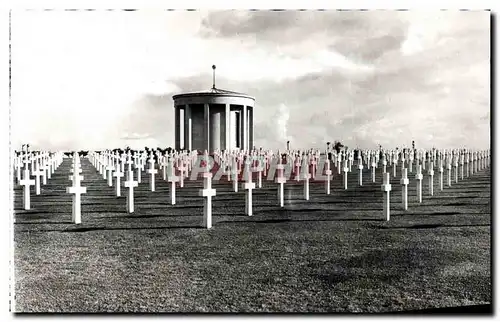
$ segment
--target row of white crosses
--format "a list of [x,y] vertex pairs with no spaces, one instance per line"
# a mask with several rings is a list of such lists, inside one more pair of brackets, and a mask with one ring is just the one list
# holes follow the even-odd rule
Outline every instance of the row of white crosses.
[[[52,175],[62,162],[63,154],[59,152],[51,154],[47,152],[35,153],[24,152],[19,156],[14,158],[14,164],[17,174],[19,185],[24,186],[23,197],[23,205],[25,210],[31,210],[30,190],[30,186],[35,186],[35,191],[36,195],[41,195],[40,178],[42,178],[42,183],[43,185],[47,184],[47,178],[51,178]],[[30,168],[35,170],[31,173],[35,176],[35,180],[31,179]],[[24,168],[22,173],[23,175],[21,179],[21,168]]]
[[[144,169],[144,162],[150,163],[147,172],[151,177],[150,182],[150,189],[153,193],[156,189],[155,184],[155,177],[158,172],[155,166],[154,152],[150,152],[149,159],[145,153],[136,153],[133,160],[130,152],[121,156],[117,153],[113,154],[108,151],[104,151],[101,155],[94,152],[90,153],[90,158],[92,163],[96,169],[100,169],[103,174],[103,178],[106,178],[102,169],[106,168],[109,172],[108,177],[108,185],[112,186],[111,176],[116,177],[116,194],[119,198],[121,195],[120,185],[121,187],[120,178],[124,176],[122,171],[126,162],[127,166],[127,181],[125,181],[125,187],[129,188],[127,199],[127,212],[134,212],[134,193],[133,189],[140,183],[141,173]],[[168,181],[171,185],[170,191],[171,203],[173,206],[176,202],[176,183],[179,182],[182,188],[184,184],[184,179],[187,175],[192,164],[185,155],[176,159],[177,167],[181,173],[180,177],[176,175],[173,155],[167,156],[163,156],[157,154],[158,158],[163,161],[159,162],[160,167],[163,167],[164,179],[167,179],[168,172]],[[138,181],[134,181],[132,166],[133,164],[137,172]]]
[[[278,185],[278,199],[281,207],[284,207],[284,185],[287,179],[284,173],[285,166],[282,162],[281,153],[274,154],[270,151],[258,153],[254,150],[250,153],[238,152],[222,152],[216,151],[214,157],[225,171],[228,181],[233,180],[233,186],[236,193],[238,189],[238,176],[244,166],[243,187],[246,191],[245,196],[245,213],[250,216],[253,214],[252,193],[256,187],[252,180],[252,172],[259,172],[259,187],[261,187],[261,176],[267,173],[273,160],[277,158],[277,175],[275,181]],[[380,160],[379,151],[363,151],[363,153],[358,153],[357,160],[359,175],[359,185],[363,184],[362,172],[364,167],[363,163],[367,163],[367,168],[372,170],[372,181],[375,181],[375,170],[381,160],[384,167],[384,177],[383,190],[388,193],[391,191],[386,167],[389,159],[389,165],[393,165],[393,172],[396,173],[396,166],[401,160],[402,174],[401,184],[405,187],[402,191],[406,191],[403,201],[407,210],[407,186],[409,182],[407,177],[406,160],[409,160],[407,165],[412,166],[414,152],[410,151],[400,156],[394,152],[383,152]],[[187,176],[195,161],[196,154],[162,156],[157,154],[160,166],[164,168],[164,178],[168,177],[168,180],[171,184],[171,203],[175,205],[175,187],[177,182],[182,182],[183,178]],[[297,163],[300,169],[299,180],[304,180],[304,199],[309,200],[309,180],[314,177],[317,171],[317,164],[320,156],[319,151],[311,151],[301,156],[290,152],[286,155],[288,164],[294,164],[297,172]],[[200,195],[206,198],[204,204],[204,225],[211,228],[211,211],[212,198],[217,194],[212,187],[213,174],[209,172],[207,164],[207,168],[203,173],[204,188],[200,191]],[[347,189],[347,174],[352,171],[352,167],[354,163],[354,153],[332,153],[332,161],[343,165],[344,177],[344,188]],[[421,187],[422,174],[422,169],[425,165],[425,154],[420,151],[417,155],[417,182]],[[155,167],[155,161],[151,152],[148,161],[150,166],[147,172],[151,175],[150,188],[154,192],[155,175],[159,172]],[[331,170],[329,162],[327,162],[325,192],[330,195]],[[258,154],[263,162],[263,166],[255,167],[249,162],[244,162],[251,156],[255,157]],[[136,155],[133,162],[138,170],[145,159],[145,154]],[[128,206],[129,211],[133,211],[133,188],[137,184],[131,183]],[[389,197],[386,197],[387,207],[385,207],[388,218],[389,204]],[[175,174],[175,167],[182,172],[178,178]],[[432,169],[434,160],[431,164],[429,159],[428,169]],[[429,170],[429,175],[433,177],[433,170]],[[208,155],[205,150],[205,157],[208,161]],[[419,198],[421,203],[421,188],[420,189]]]

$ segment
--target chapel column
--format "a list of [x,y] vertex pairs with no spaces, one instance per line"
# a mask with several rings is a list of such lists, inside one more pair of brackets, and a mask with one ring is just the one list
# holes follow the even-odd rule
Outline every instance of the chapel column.
[[210,123],[210,113],[209,104],[204,103],[204,108],[204,144],[203,144],[205,149],[210,153]]
[[224,132],[225,138],[225,142],[224,149],[226,150],[230,150],[231,148],[231,136],[232,130],[231,125],[231,121],[230,104],[225,104],[225,116],[224,120],[225,124],[225,134]]
[[247,107],[245,104],[243,107],[242,115],[243,113],[242,128],[242,149],[244,150],[248,150],[248,131],[247,112]]
[[253,116],[253,107],[250,107],[249,110],[249,116],[248,120],[249,124],[249,149],[253,149],[254,145],[254,137]]
[[178,106],[174,106],[175,112],[174,124],[175,134],[175,150],[179,151],[181,148],[180,144],[181,140],[180,131],[180,107]]
[[192,150],[192,123],[191,112],[191,108],[188,103],[187,105],[186,103],[184,110],[184,149],[187,150]]

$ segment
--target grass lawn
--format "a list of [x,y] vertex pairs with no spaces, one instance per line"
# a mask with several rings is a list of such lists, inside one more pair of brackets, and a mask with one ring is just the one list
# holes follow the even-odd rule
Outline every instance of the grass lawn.
[[177,188],[177,205],[169,205],[169,183],[162,180],[161,170],[156,178],[156,192],[149,192],[149,177],[145,171],[136,193],[135,214],[125,213],[127,189],[122,186],[122,197],[116,197],[114,191],[85,158],[81,161],[87,194],[82,195],[82,225],[71,225],[71,195],[65,193],[71,161],[66,158],[38,197],[32,188],[32,210],[24,211],[22,205],[22,187],[15,186],[15,223],[14,227],[16,312],[384,312],[491,303],[491,178],[489,168],[439,191],[439,173],[435,171],[434,197],[429,195],[426,174],[423,182],[424,198],[420,205],[416,200],[414,172],[410,175],[408,212],[401,209],[400,173],[396,179],[391,174],[391,221],[383,222],[380,168],[377,172],[377,183],[371,183],[370,170],[365,168],[363,187],[357,184],[357,168],[349,177],[349,189],[344,191],[342,180],[335,168],[331,195],[325,195],[323,183],[312,183],[310,201],[302,200],[302,182],[291,181],[285,185],[285,208],[279,209],[276,184],[264,181],[264,188],[254,190],[254,216],[244,215],[245,191],[233,192],[231,183],[213,183],[218,192],[213,202],[213,229],[202,229],[203,199],[197,195],[202,183],[186,181],[184,188]]

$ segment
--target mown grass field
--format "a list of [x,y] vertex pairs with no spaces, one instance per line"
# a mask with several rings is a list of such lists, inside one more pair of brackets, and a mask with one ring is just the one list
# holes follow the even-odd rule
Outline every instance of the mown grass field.
[[136,213],[126,214],[126,190],[123,186],[119,199],[86,158],[81,161],[87,194],[82,196],[82,225],[71,225],[71,195],[65,193],[71,161],[66,159],[37,197],[32,186],[32,209],[26,212],[22,207],[22,188],[15,186],[15,287],[17,312],[385,312],[491,303],[491,178],[489,170],[484,170],[439,191],[439,172],[435,175],[434,196],[429,196],[425,177],[423,204],[417,204],[414,173],[410,174],[409,211],[402,211],[400,177],[392,177],[391,221],[383,222],[380,168],[377,172],[377,183],[371,183],[370,170],[365,169],[364,186],[357,186],[357,168],[349,178],[349,189],[345,191],[335,167],[331,195],[325,195],[323,183],[314,183],[311,187],[311,197],[308,202],[302,199],[302,184],[292,181],[285,186],[285,209],[278,208],[276,184],[264,181],[263,189],[254,190],[254,216],[244,215],[244,192],[233,193],[231,183],[213,183],[218,192],[213,202],[213,229],[202,229],[203,199],[197,195],[202,183],[186,181],[185,188],[177,188],[177,205],[169,205],[169,183],[156,176],[156,192],[150,192],[147,173],[143,173],[143,181],[136,190]]

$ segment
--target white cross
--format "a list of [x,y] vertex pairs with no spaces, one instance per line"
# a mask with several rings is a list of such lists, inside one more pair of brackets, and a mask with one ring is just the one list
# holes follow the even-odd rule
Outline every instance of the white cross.
[[231,172],[233,176],[233,186],[234,192],[238,192],[238,179],[239,171],[238,166],[236,160],[236,158],[233,158],[232,166],[231,168]]
[[138,182],[134,181],[134,177],[133,172],[129,166],[128,173],[128,179],[129,180],[125,181],[124,186],[129,189],[127,196],[127,210],[130,214],[134,212],[134,187],[138,187]]
[[108,172],[107,177],[108,182],[108,186],[111,187],[113,186],[113,172],[115,169],[115,167],[113,165],[113,161],[111,157],[110,156],[107,160],[107,165],[104,170]]
[[443,170],[444,172],[443,165],[443,159],[444,158],[440,157],[439,162],[440,181],[440,189],[442,192],[443,188],[443,182],[444,184],[443,175]]
[[255,190],[255,184],[252,180],[252,175],[251,162],[249,158],[245,163],[246,182],[243,185],[243,189],[247,190],[246,191],[245,196],[245,212],[248,216],[252,216],[253,215],[253,211],[252,194],[254,188]]
[[24,186],[24,193],[23,197],[24,201],[24,209],[29,211],[30,207],[30,187],[31,185],[35,185],[35,180],[31,179],[30,180],[30,175],[28,167],[23,170],[24,178],[20,180],[20,185]]
[[148,172],[151,176],[150,183],[150,188],[153,193],[155,190],[155,174],[159,171],[157,171],[154,166],[155,162],[152,153],[149,160],[150,166]]
[[176,201],[176,182],[178,182],[180,178],[179,177],[175,175],[175,170],[172,163],[170,161],[169,163],[169,167],[168,182],[170,182],[170,190],[171,204],[174,205],[175,205]]
[[124,173],[120,171],[122,166],[118,165],[116,170],[113,175],[116,179],[116,193],[117,197],[120,197],[121,195],[121,182],[120,184],[121,179],[124,175]]
[[312,167],[311,168],[311,173],[312,171],[311,178],[314,180],[316,177],[316,170],[317,162],[315,158],[316,157],[313,157],[311,162],[310,163]]
[[433,164],[431,160],[429,158],[429,162],[428,166],[429,170],[428,169],[429,179],[429,192],[432,197],[433,195],[433,181],[434,173]]
[[376,179],[376,172],[377,162],[376,164],[375,160],[373,160],[372,165],[372,182],[375,183]]
[[393,176],[396,177],[397,175],[397,159],[396,155],[394,155],[393,164],[392,163],[393,167]]
[[35,189],[36,195],[40,195],[40,177],[42,176],[42,172],[39,168],[39,167],[38,163],[35,163],[35,167],[36,167],[35,171],[33,171],[33,175],[35,176]]
[[99,169],[100,173],[102,176],[104,180],[106,180],[108,176],[107,174],[106,165],[106,157],[105,155],[101,155],[100,160],[100,165]]
[[330,168],[330,161],[328,156],[327,154],[326,164],[326,168],[325,172],[327,179],[325,182],[325,191],[327,195],[330,195],[331,191],[330,190],[332,170]]
[[423,177],[422,172],[422,165],[419,164],[417,167],[417,173],[415,177],[415,178],[417,181],[417,197],[420,204],[422,201],[422,181]]
[[303,159],[301,173],[301,177],[304,181],[303,194],[303,196],[305,200],[309,200],[310,196],[309,195],[309,183],[311,176],[309,172],[309,163],[306,156]]
[[[172,165],[172,161],[171,159],[167,157],[163,157],[163,163],[162,161],[160,165],[161,165],[163,178],[164,181],[167,180],[167,166],[174,166]],[[166,160],[169,159],[171,160]]]
[[409,180],[407,176],[407,171],[409,170],[403,167],[402,170],[402,178],[400,181],[400,182],[402,186],[402,202],[404,210],[407,210],[408,208],[408,188]]
[[390,174],[388,173],[384,173],[383,176],[383,184],[381,185],[381,189],[384,193],[384,197],[383,208],[386,221],[390,221],[390,191],[392,190],[390,182]]
[[45,185],[47,184],[47,171],[49,167],[48,167],[45,159],[42,159],[41,163],[39,167],[39,171],[41,171],[42,180],[42,184]]
[[73,181],[73,186],[66,188],[66,192],[73,194],[72,199],[72,219],[73,223],[77,224],[81,224],[81,194],[86,193],[86,187],[82,187],[80,184],[80,176],[76,170],[77,163],[74,164]]
[[359,185],[362,186],[363,184],[362,176],[363,174],[363,164],[361,161],[359,164],[358,162],[359,178]]
[[187,172],[187,167],[184,160],[182,160],[178,169],[180,172],[180,188],[183,188],[184,186],[184,179]]
[[294,161],[295,169],[295,178],[297,182],[300,181],[300,177],[301,163],[301,158],[300,156],[296,156]]
[[257,172],[257,182],[258,188],[262,188],[262,178],[263,164],[263,160],[260,156],[258,160],[258,165],[252,168],[252,171]]
[[448,162],[447,165],[448,174],[447,178],[448,186],[451,186],[451,177],[452,173],[451,175],[452,167],[451,160],[449,157],[447,161]]
[[18,184],[22,178],[21,177],[21,167],[22,169],[21,161],[21,157],[23,156],[19,156],[14,158],[16,173],[16,177]]
[[387,167],[387,161],[385,157],[385,153],[383,156],[382,162],[383,166],[383,173],[384,173],[388,172],[386,171]]
[[348,165],[348,161],[346,160],[344,160],[344,169],[343,167],[344,175],[344,189],[347,190],[347,177],[349,170]]
[[280,162],[277,166],[277,176],[275,180],[275,182],[279,184],[278,191],[278,199],[280,203],[280,207],[284,207],[284,185],[286,182],[286,178],[284,175],[284,166],[285,165],[281,164],[281,160],[278,162]]
[[455,183],[458,183],[458,160],[456,156],[454,159],[453,166],[455,170],[454,169],[455,179]]
[[137,167],[136,165],[138,183],[141,183],[141,174],[144,169],[144,165],[142,157],[139,157]]
[[199,191],[199,195],[205,198],[204,200],[203,221],[203,225],[208,229],[212,227],[212,197],[216,196],[216,190],[212,188],[211,182],[212,176],[212,172],[203,172],[204,184],[204,188]]

